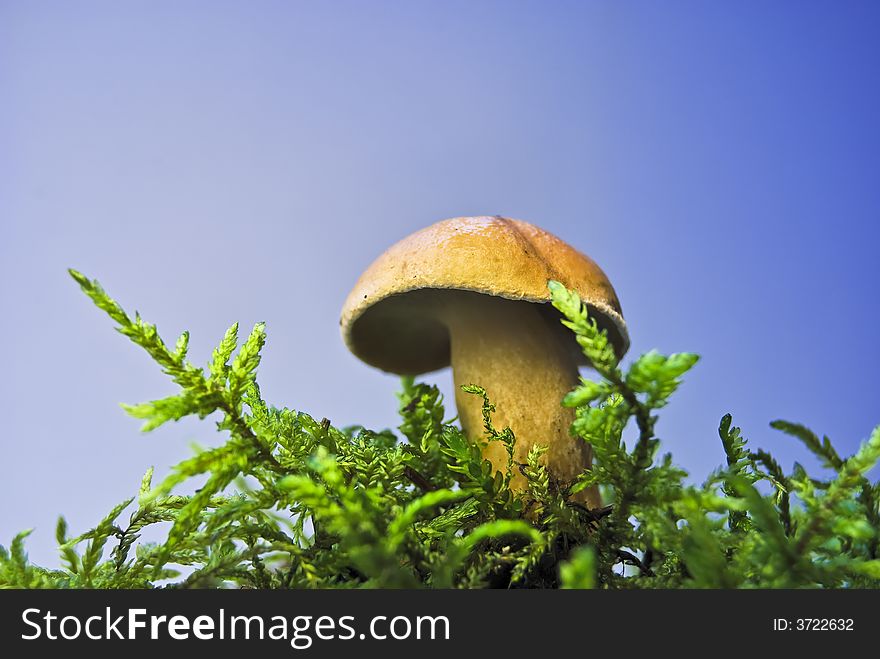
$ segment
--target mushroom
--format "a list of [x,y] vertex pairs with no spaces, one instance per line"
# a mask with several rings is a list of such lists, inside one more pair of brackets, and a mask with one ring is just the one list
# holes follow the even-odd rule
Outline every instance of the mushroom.
[[[456,403],[462,428],[469,437],[483,436],[482,400],[461,390],[461,385],[479,384],[497,407],[492,420],[497,427],[510,426],[516,437],[514,460],[523,464],[533,444],[549,446],[545,458],[549,472],[561,483],[569,483],[591,465],[591,446],[569,434],[575,411],[560,405],[564,395],[578,384],[578,366],[587,363],[571,332],[559,323],[560,315],[549,302],[548,280],[556,280],[579,293],[600,327],[606,329],[619,357],[628,349],[628,335],[618,300],[606,275],[592,260],[553,235],[529,223],[501,217],[458,217],[441,221],[410,235],[388,249],[364,271],[343,305],[340,323],[345,345],[361,360],[384,371],[404,375],[418,375],[451,365],[456,391]],[[497,470],[505,468],[508,456],[500,442],[490,442],[483,452]],[[601,505],[596,489],[579,492],[573,499],[592,508]],[[510,487],[521,491],[526,485],[524,476],[515,469]]]

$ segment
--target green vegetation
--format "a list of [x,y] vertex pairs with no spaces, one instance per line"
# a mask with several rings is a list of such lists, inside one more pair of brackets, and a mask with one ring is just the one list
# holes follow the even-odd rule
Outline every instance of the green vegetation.
[[[226,442],[180,463],[155,487],[148,469],[136,497],[121,502],[93,529],[70,539],[63,517],[56,532],[64,567],[51,570],[29,564],[24,547],[26,531],[0,550],[0,587],[30,588],[249,587],[253,588],[454,587],[672,588],[679,587],[880,587],[880,483],[871,484],[864,476],[880,457],[880,426],[852,457],[841,458],[828,440],[799,425],[778,420],[772,426],[802,441],[831,473],[830,479],[811,476],[798,464],[787,474],[768,452],[750,450],[728,414],[718,428],[727,462],[696,487],[667,455],[658,456],[659,442],[653,432],[657,415],[698,357],[685,353],[664,356],[650,351],[622,371],[604,334],[597,329],[577,295],[551,281],[552,300],[600,377],[597,381],[584,381],[562,401],[578,413],[571,432],[594,445],[595,467],[573,483],[556,483],[542,464],[542,449],[532,449],[526,465],[510,461],[506,472],[493,473],[477,446],[446,420],[437,388],[405,378],[399,395],[400,433],[336,427],[301,412],[269,406],[261,397],[255,378],[266,336],[263,324],[257,324],[239,348],[238,325],[230,327],[205,370],[188,362],[186,332],[169,348],[152,325],[129,315],[93,281],[71,271],[84,292],[117,323],[119,331],[143,349],[181,389],[178,395],[125,408],[150,430],[188,415],[221,414],[217,425]],[[484,398],[485,442],[503,442],[512,455],[513,433],[492,426],[493,406],[479,386],[466,389]],[[570,493],[598,483],[608,505],[590,511],[567,500]],[[167,537],[159,544],[138,541],[145,527],[170,521]],[[528,481],[528,492],[514,493],[508,487],[513,469],[520,469]],[[174,493],[181,484],[197,476],[204,484],[192,494]]]

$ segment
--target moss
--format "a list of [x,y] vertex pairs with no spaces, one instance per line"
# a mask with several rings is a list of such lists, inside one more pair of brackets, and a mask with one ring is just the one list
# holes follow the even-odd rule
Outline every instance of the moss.
[[[812,478],[798,464],[787,474],[768,452],[752,451],[727,414],[718,427],[726,462],[697,487],[660,447],[653,431],[658,414],[697,359],[696,355],[647,353],[622,370],[607,339],[576,294],[550,281],[554,304],[598,374],[596,382],[584,381],[563,400],[577,412],[571,433],[593,445],[595,465],[572,482],[557,482],[542,463],[543,447],[533,446],[524,465],[513,461],[496,474],[479,447],[446,419],[442,398],[435,387],[404,378],[399,396],[400,433],[338,427],[300,411],[270,406],[262,398],[255,378],[266,329],[258,323],[239,348],[238,325],[231,327],[204,370],[187,361],[188,334],[183,334],[170,349],[152,324],[129,316],[96,282],[71,272],[86,294],[117,323],[119,331],[141,347],[181,389],[175,396],[125,408],[150,430],[188,415],[220,414],[225,443],[183,461],[157,486],[149,469],[135,498],[121,502],[94,528],[71,539],[62,517],[56,533],[64,566],[52,570],[28,563],[22,532],[0,554],[0,586],[34,588],[254,587],[259,588],[445,587],[638,588],[715,587],[880,587],[880,486],[864,476],[880,457],[880,427],[852,457],[840,457],[829,441],[796,424],[778,421],[773,426],[801,440],[834,475],[827,479]],[[465,390],[484,399],[485,442],[500,442],[511,457],[516,436],[492,425],[493,406],[476,382]],[[575,493],[597,485],[606,496],[603,507],[590,510],[577,503]],[[165,540],[155,545],[139,541],[144,527],[171,521]],[[189,495],[175,492],[197,475],[207,478],[203,486]],[[511,473],[521,473],[528,483],[525,491],[510,490]],[[635,420],[635,437],[623,442],[630,421]]]

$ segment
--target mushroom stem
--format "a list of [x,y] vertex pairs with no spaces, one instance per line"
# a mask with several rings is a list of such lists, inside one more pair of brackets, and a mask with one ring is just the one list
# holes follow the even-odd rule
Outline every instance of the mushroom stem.
[[[499,429],[509,425],[516,437],[514,459],[515,463],[526,463],[530,448],[535,445],[548,445],[544,459],[550,473],[560,484],[569,485],[583,470],[591,467],[591,447],[585,442],[568,434],[575,417],[574,410],[561,406],[561,400],[578,382],[578,369],[569,346],[564,343],[564,334],[553,327],[537,305],[497,298],[465,295],[441,311],[450,334],[451,363],[456,391],[456,404],[463,429],[470,438],[483,437],[482,402],[479,397],[462,392],[461,385],[476,384],[484,388],[496,408],[492,423]],[[507,454],[501,442],[490,442],[483,452],[497,470],[506,468]],[[572,499],[593,509],[600,506],[598,490],[591,488],[573,495]],[[515,466],[511,483],[512,489],[521,491],[526,488],[526,479]]]

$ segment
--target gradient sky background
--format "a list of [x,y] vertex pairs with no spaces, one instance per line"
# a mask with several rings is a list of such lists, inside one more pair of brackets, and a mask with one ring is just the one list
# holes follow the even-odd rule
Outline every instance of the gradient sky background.
[[[602,2],[53,2],[0,0],[0,341],[3,345],[0,543],[32,526],[31,558],[56,566],[53,530],[57,513],[66,513],[74,531],[84,530],[136,490],[145,467],[166,468],[189,454],[189,442],[217,443],[211,422],[184,421],[143,437],[117,404],[157,398],[176,391],[147,356],[120,336],[66,276],[69,265],[99,279],[128,310],[137,309],[170,339],[190,328],[192,358],[204,363],[229,323],[267,321],[270,334],[259,376],[266,399],[345,423],[381,428],[396,424],[396,379],[365,366],[347,352],[338,335],[338,309],[360,272],[394,241],[436,220],[457,215],[502,214],[537,223],[594,257],[614,281],[632,334],[631,357],[649,349],[696,351],[703,357],[657,426],[665,447],[699,481],[723,459],[716,428],[728,410],[755,446],[775,451],[787,469],[795,459],[814,464],[793,440],[767,427],[777,417],[806,423],[851,453],[880,420],[878,320],[880,217],[880,4],[870,2],[620,3]],[[429,377],[451,392],[447,370]]]

